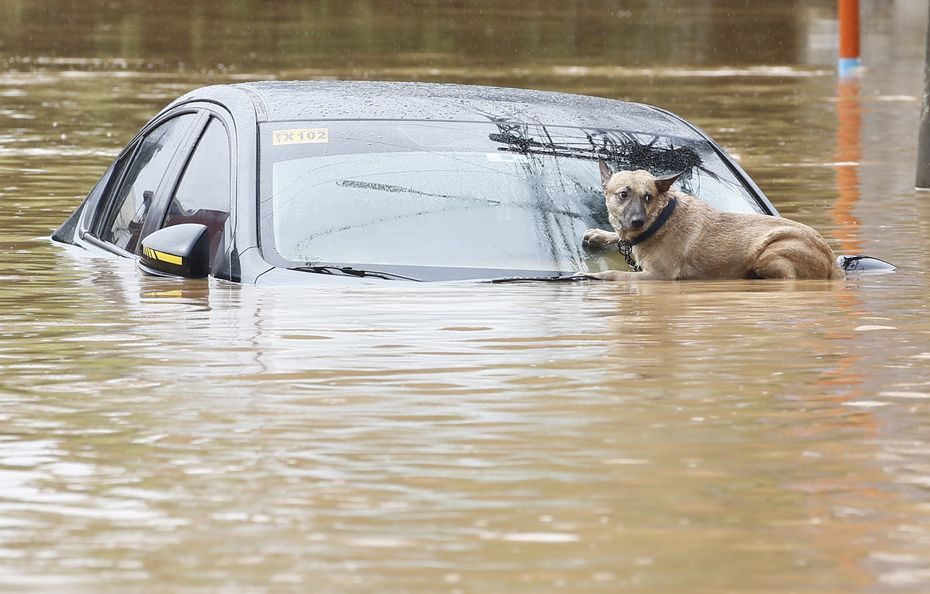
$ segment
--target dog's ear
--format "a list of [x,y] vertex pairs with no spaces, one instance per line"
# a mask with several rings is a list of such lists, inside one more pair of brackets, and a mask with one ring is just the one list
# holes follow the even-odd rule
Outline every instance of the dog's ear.
[[669,176],[654,179],[658,193],[664,193],[668,191],[672,185],[684,172],[680,172]]
[[602,158],[598,160],[599,165],[600,175],[602,186],[606,186],[606,185],[614,173],[609,166]]

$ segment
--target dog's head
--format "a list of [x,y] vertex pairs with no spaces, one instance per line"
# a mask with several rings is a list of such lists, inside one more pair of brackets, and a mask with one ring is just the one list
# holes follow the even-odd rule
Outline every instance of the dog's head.
[[655,213],[667,201],[658,199],[669,190],[671,186],[681,173],[658,179],[645,170],[613,172],[605,161],[599,160],[600,174],[610,222],[618,233],[637,233],[643,231],[647,221],[654,217]]

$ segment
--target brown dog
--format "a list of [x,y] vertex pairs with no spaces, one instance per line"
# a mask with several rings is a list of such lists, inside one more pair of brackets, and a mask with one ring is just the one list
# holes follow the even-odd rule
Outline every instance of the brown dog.
[[609,271],[580,274],[585,277],[604,280],[676,280],[761,278],[784,279],[841,279],[845,276],[828,244],[814,229],[797,222],[775,216],[721,212],[694,197],[669,189],[680,174],[664,178],[656,178],[644,170],[613,172],[602,159],[600,171],[610,222],[616,232],[590,228],[584,235],[584,244],[595,249],[624,242],[632,244],[632,253],[642,272]]

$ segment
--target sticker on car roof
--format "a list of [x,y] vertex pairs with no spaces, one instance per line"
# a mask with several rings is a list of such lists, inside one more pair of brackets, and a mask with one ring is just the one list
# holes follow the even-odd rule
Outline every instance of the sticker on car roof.
[[314,143],[329,143],[328,128],[301,128],[299,129],[289,129],[277,130],[272,132],[272,146]]

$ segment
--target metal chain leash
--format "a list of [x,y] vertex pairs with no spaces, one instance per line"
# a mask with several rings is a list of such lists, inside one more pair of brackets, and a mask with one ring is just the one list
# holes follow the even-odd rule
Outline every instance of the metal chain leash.
[[619,251],[623,256],[632,271],[636,272],[640,272],[643,270],[634,259],[632,255],[632,246],[628,241],[621,240],[618,244]]

